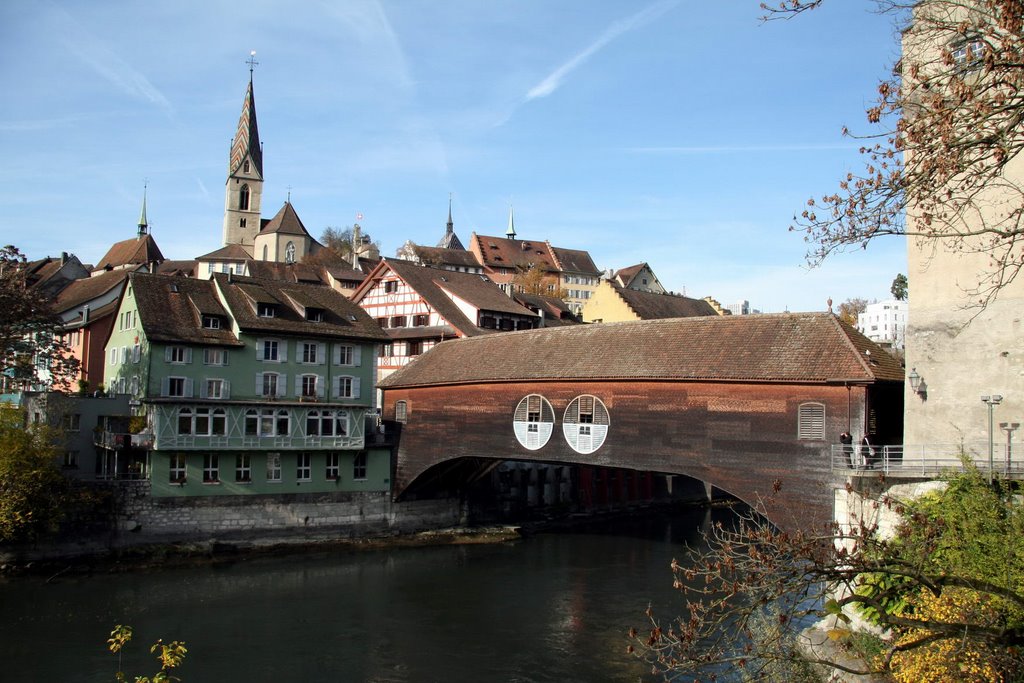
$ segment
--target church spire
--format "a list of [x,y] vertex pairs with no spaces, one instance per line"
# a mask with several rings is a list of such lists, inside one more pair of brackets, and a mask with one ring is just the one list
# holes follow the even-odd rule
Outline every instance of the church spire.
[[446,227],[446,237],[454,232],[454,228],[452,216],[452,196],[450,192],[449,197],[449,209],[447,222]]
[[514,224],[513,206],[510,203],[509,212],[508,227],[506,233],[506,237],[509,239],[516,239],[516,234]]
[[147,184],[144,184],[144,193],[139,221],[137,225],[138,229],[138,237],[140,238],[149,233],[148,227],[146,194],[147,192]]
[[252,249],[256,234],[260,231],[261,225],[260,209],[263,185],[263,152],[259,137],[253,87],[253,71],[256,64],[255,51],[251,51],[248,61],[250,76],[241,113],[230,152],[228,174],[226,184],[223,245],[238,244]]
[[241,114],[232,146],[229,161],[229,174],[233,175],[239,173],[247,160],[251,160],[254,172],[262,180],[263,172],[262,148],[259,138],[253,86],[253,67],[259,63],[255,61],[255,51],[251,51],[249,61],[250,78]]

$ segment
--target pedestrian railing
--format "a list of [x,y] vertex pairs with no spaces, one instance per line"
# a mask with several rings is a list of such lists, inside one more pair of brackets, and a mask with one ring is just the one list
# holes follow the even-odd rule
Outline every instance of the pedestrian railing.
[[957,444],[898,445],[872,446],[839,444],[831,446],[831,465],[834,473],[861,476],[883,474],[900,477],[929,478],[964,469],[965,459],[984,473],[1012,479],[1024,479],[1024,445],[1021,453],[1014,452],[1005,444],[994,444],[990,463],[988,444]]

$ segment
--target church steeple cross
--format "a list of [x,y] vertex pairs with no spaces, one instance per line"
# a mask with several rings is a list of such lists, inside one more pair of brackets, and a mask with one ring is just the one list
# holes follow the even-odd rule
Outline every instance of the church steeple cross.
[[255,60],[256,50],[251,50],[249,59],[245,62],[249,64],[250,76],[250,81],[252,81],[254,67],[260,63]]

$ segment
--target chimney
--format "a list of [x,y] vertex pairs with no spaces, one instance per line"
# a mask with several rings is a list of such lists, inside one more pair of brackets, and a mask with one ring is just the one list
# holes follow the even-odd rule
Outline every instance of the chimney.
[[61,255],[61,260],[60,262],[62,266],[66,264],[68,260],[68,253],[66,252],[62,252]]

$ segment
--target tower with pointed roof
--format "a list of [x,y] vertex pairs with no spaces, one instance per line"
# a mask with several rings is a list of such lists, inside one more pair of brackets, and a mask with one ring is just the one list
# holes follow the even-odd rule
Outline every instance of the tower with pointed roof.
[[445,234],[436,247],[455,250],[464,250],[464,247],[459,239],[455,234],[454,229],[454,225],[452,217],[452,202],[450,195],[449,200],[449,208]]
[[263,156],[259,137],[253,89],[253,68],[256,63],[253,52],[249,60],[250,76],[241,114],[230,152],[228,173],[226,185],[223,237],[224,245],[239,244],[251,251],[255,237],[262,227],[260,209],[263,185]]

